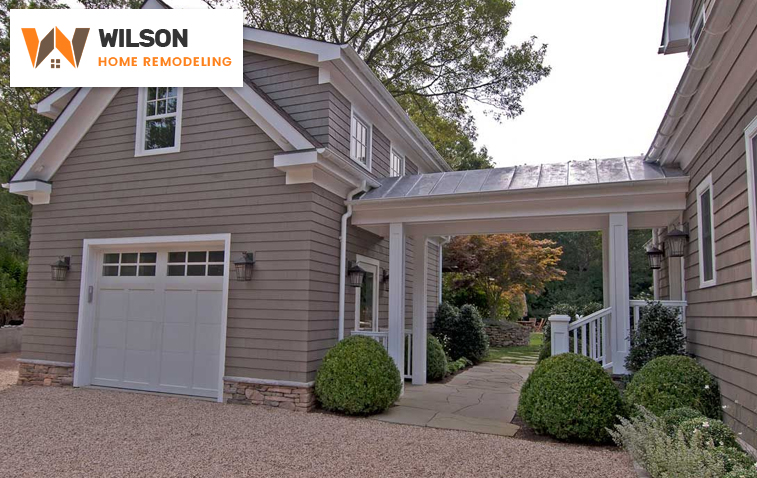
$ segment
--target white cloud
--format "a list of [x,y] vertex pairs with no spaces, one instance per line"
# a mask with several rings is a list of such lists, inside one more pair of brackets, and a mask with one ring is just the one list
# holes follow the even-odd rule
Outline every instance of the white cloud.
[[636,155],[646,153],[686,64],[686,54],[665,56],[657,54],[662,28],[664,2],[655,1],[559,0],[522,0],[517,3],[512,16],[511,42],[519,42],[533,35],[548,45],[547,63],[552,67],[551,75],[527,91],[523,101],[525,113],[514,119],[504,119],[502,125],[482,114],[484,107],[474,106],[479,132],[478,146],[486,145],[498,166]]

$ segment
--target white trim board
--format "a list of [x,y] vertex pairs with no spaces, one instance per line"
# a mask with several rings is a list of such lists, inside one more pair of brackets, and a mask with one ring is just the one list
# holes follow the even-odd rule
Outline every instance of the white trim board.
[[757,297],[757,193],[755,181],[755,174],[757,174],[757,151],[754,150],[753,138],[757,138],[757,117],[755,117],[744,130],[746,158],[746,165],[748,188],[748,216],[750,236],[751,272],[752,295]]
[[95,289],[98,275],[96,255],[103,250],[117,246],[137,245],[144,246],[150,245],[161,246],[186,244],[195,246],[224,244],[225,262],[222,291],[222,306],[219,360],[219,377],[217,401],[223,403],[223,395],[226,347],[231,247],[231,236],[228,232],[221,234],[165,236],[95,239],[85,239],[82,254],[82,278],[80,284],[79,302],[73,387],[82,387],[90,385],[92,375],[94,335],[94,303],[88,303],[88,290],[91,285]]

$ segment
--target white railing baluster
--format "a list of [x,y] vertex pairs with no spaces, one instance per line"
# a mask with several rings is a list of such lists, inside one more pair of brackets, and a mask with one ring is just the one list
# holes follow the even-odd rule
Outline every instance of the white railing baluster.
[[[413,342],[412,337],[413,335],[412,330],[405,329],[405,344],[406,356],[404,372],[403,374],[404,378],[408,379],[412,378],[412,360],[413,348],[412,346]],[[353,330],[350,335],[364,336],[372,338],[381,344],[381,346],[388,350],[388,331],[386,330],[377,331]]]
[[582,336],[581,345],[581,354],[584,355],[588,355],[586,354],[587,348],[587,334],[586,325],[584,324],[581,328],[581,338]]

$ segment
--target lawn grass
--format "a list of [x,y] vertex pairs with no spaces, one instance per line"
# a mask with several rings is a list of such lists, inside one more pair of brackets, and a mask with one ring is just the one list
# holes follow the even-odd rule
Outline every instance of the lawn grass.
[[493,362],[523,364],[536,364],[543,340],[543,333],[531,333],[529,346],[519,346],[495,348],[489,348],[489,354],[486,360]]

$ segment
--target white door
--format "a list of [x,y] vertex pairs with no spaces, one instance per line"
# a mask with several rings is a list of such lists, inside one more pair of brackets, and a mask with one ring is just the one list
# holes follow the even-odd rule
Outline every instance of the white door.
[[101,252],[98,261],[98,277],[95,294],[95,325],[94,364],[91,383],[95,385],[213,397],[218,395],[220,349],[222,329],[222,296],[225,258],[223,249],[195,248],[181,246],[170,248],[126,248]]

